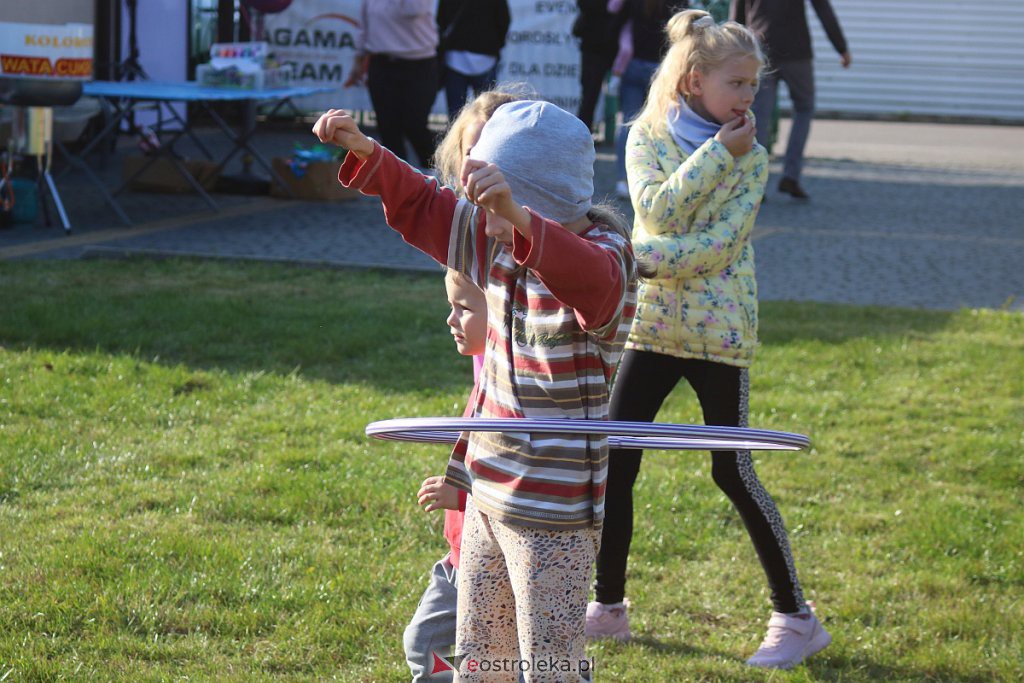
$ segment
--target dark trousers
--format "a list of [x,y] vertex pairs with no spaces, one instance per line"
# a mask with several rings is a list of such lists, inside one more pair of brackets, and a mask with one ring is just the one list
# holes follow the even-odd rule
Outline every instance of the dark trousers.
[[581,52],[581,69],[580,73],[581,95],[577,117],[587,125],[588,129],[592,129],[595,112],[605,78],[614,60],[614,55],[609,56],[597,53]]
[[[684,376],[696,393],[707,425],[747,426],[748,404],[748,381],[745,369],[707,361],[677,358],[661,354],[626,350],[618,370],[610,402],[610,420],[653,422],[666,397]],[[756,476],[749,451],[712,451],[712,477],[740,514],[766,574],[776,612],[797,612],[804,604],[783,521],[773,501]],[[596,565],[596,600],[606,604],[622,602],[625,594],[625,574],[633,527],[633,489],[640,467],[642,451],[614,449],[610,451],[605,516],[601,546]]]
[[473,75],[466,75],[449,68],[444,69],[444,83],[448,112],[449,121],[453,121],[466,102],[469,90],[471,87],[475,96],[494,87],[497,79],[497,63],[493,68],[481,74]]
[[430,111],[437,94],[437,61],[435,57],[416,60],[401,59],[375,53],[370,58],[367,83],[370,97],[377,119],[377,128],[381,144],[398,156],[407,160],[406,141],[411,144],[419,161],[420,169],[426,169],[431,164],[435,146],[434,134],[429,130],[428,123]]

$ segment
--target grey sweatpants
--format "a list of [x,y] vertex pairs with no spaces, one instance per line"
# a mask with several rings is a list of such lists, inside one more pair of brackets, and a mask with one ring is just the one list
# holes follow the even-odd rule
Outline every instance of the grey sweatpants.
[[784,159],[783,177],[799,180],[802,172],[804,150],[808,138],[815,105],[815,88],[812,60],[778,62],[770,66],[770,71],[763,76],[759,90],[751,107],[756,119],[757,139],[770,153],[771,121],[777,98],[778,81],[782,80],[786,83],[793,105],[792,123]]
[[[434,652],[443,657],[453,654],[456,636],[458,569],[453,567],[447,556],[435,564],[431,572],[430,580],[411,621],[404,632],[404,646],[407,663],[412,673],[412,683],[431,682],[452,682],[454,675],[453,670],[444,670],[444,665],[438,666],[438,672],[431,674],[435,667]],[[523,683],[524,679],[521,674],[518,679]]]
[[413,683],[427,682],[453,681],[453,671],[441,671],[431,676],[434,665],[434,652],[443,657],[452,654],[455,643],[458,593],[458,571],[446,557],[433,565],[429,583],[410,622],[404,632],[404,646],[406,658],[411,671]]

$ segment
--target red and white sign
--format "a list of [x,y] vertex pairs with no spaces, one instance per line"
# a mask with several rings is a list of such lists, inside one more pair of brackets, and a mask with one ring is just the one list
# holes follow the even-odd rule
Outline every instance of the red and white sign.
[[93,26],[89,24],[67,24],[61,25],[0,22],[0,76],[88,80],[92,78],[93,68]]

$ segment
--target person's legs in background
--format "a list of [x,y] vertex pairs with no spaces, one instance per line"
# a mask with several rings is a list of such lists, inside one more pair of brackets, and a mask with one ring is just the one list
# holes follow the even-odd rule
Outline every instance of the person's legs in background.
[[813,72],[813,64],[811,59],[780,63],[778,67],[782,77],[786,82],[793,105],[792,121],[787,144],[782,178],[779,189],[790,194],[795,198],[804,199],[809,198],[800,184],[805,146],[808,138],[815,107],[815,88]]
[[470,85],[470,81],[473,77],[463,74],[450,68],[445,69],[444,86],[449,122],[453,121],[467,101],[467,96]]
[[377,133],[381,144],[402,159],[407,159],[408,155],[405,144],[402,123],[402,109],[404,105],[404,83],[401,77],[401,69],[396,60],[380,55],[372,55],[370,58],[367,82],[371,103],[375,112]]
[[757,142],[763,146],[770,156],[772,151],[772,120],[777,99],[778,79],[778,72],[773,70],[764,74],[761,79],[759,88],[751,108],[755,118]]
[[[712,451],[712,478],[721,491],[729,497],[744,523],[767,577],[775,610],[794,614],[804,607],[804,599],[799,585],[785,526],[777,507],[757,476],[750,451]],[[747,369],[704,360],[690,359],[685,362],[685,376],[697,395],[706,425],[737,427],[747,427],[749,411],[749,375]]]
[[[627,562],[633,533],[633,488],[641,466],[642,450],[610,449],[605,504],[605,516],[600,549],[596,561],[595,600],[588,604],[585,631],[588,638],[610,638],[629,641],[631,635],[625,591]],[[652,422],[656,417],[664,401],[682,376],[684,361],[671,356],[650,352],[627,350],[623,355],[610,399],[609,418],[613,420]]]
[[613,60],[602,54],[587,52],[581,52],[581,69],[580,73],[581,97],[577,114],[578,118],[592,130],[595,112],[605,78]]
[[401,158],[410,161],[406,147],[406,139],[411,143],[418,158],[421,170],[428,168],[434,151],[434,135],[428,127],[429,116],[437,91],[437,73],[436,58],[417,60],[408,60],[389,57],[385,55],[373,55],[370,59],[367,85],[377,121],[377,129],[381,144]]
[[472,86],[475,97],[482,93],[493,88],[497,85],[497,80],[498,62],[491,69],[483,73],[471,77],[470,85]]
[[403,130],[413,147],[419,160],[419,168],[425,171],[431,166],[436,144],[435,135],[429,128],[429,116],[438,92],[438,71],[435,57],[421,60],[410,60],[406,62],[408,66],[404,84],[405,96],[401,113],[403,117]]
[[[770,587],[774,610],[769,621],[768,633],[757,652],[746,663],[753,666],[788,669],[829,645],[831,638],[804,599],[783,519],[775,503],[758,478],[750,451],[712,451],[712,478],[721,491],[726,494],[740,515],[761,563]],[[686,361],[686,377],[696,393],[701,404],[705,425],[748,427],[749,405],[749,375],[747,369],[706,361],[692,359]]]
[[482,93],[495,87],[497,80],[497,63],[491,69],[480,74],[467,75],[450,68],[445,69],[444,86],[449,123],[456,118],[468,99],[468,93],[471,87],[475,98]]
[[641,110],[647,95],[651,79],[659,63],[644,60],[632,59],[621,77],[619,100],[622,121],[617,132],[616,145],[616,194],[622,198],[629,198],[629,192],[626,183],[625,151],[628,132],[628,124]]

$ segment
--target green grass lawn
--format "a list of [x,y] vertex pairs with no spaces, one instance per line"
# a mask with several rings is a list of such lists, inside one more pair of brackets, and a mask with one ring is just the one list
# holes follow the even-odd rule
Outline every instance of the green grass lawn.
[[[400,639],[433,563],[445,553],[441,515],[420,512],[413,495],[424,476],[443,472],[445,448],[367,440],[362,429],[372,419],[460,414],[472,378],[471,363],[456,354],[448,336],[442,274],[416,276],[208,262],[117,261],[0,263],[0,680],[408,680]],[[1024,320],[1019,314],[967,310],[953,313],[766,302],[762,308],[762,347],[752,373],[751,426],[808,433],[815,441],[811,452],[758,455],[758,471],[786,518],[804,588],[835,638],[830,648],[794,672],[761,673],[742,665],[763,635],[770,608],[765,580],[741,522],[712,482],[706,452],[648,453],[637,489],[637,520],[630,572],[634,643],[590,645],[599,680],[642,681],[967,681],[1018,680],[1024,660]],[[660,416],[661,421],[698,422],[698,405],[689,388],[679,387]]]

